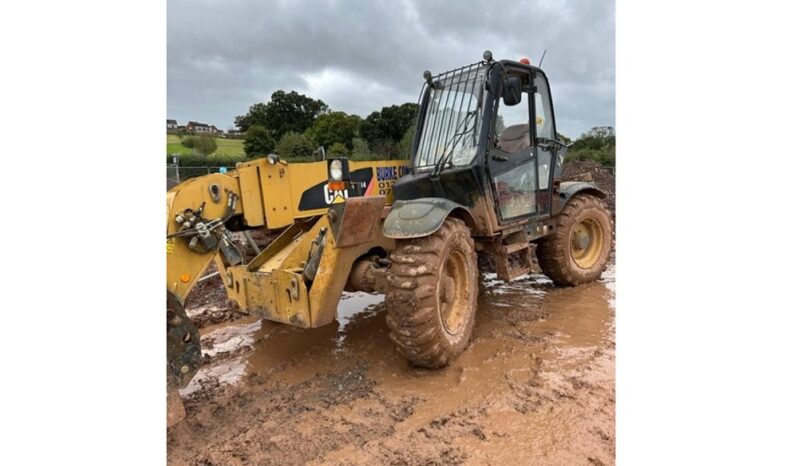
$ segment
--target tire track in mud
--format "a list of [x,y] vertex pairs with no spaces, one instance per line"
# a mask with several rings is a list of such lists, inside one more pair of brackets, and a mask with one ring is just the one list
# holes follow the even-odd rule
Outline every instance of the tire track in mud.
[[[168,461],[175,465],[314,464],[613,464],[615,455],[614,320],[614,268],[604,275],[603,282],[570,289],[556,289],[542,275],[531,275],[507,284],[498,283],[490,273],[483,276],[477,323],[472,343],[454,363],[442,370],[433,371],[411,368],[391,346],[382,306],[365,306],[365,311],[345,317],[345,324],[304,331],[265,322],[253,331],[253,321],[245,319],[210,329],[208,368],[244,364],[244,373],[222,382],[212,376],[187,397],[187,419],[168,431]],[[248,327],[251,340],[242,352],[213,350],[226,342],[219,330]],[[362,297],[353,298],[360,306],[370,301]]]

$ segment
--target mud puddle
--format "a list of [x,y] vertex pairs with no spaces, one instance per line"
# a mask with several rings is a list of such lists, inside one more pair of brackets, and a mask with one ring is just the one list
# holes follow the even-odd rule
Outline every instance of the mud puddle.
[[570,289],[556,289],[545,276],[533,274],[508,284],[497,281],[494,274],[482,275],[478,317],[471,346],[445,370],[422,370],[411,367],[391,346],[381,296],[358,293],[347,294],[339,306],[339,322],[320,329],[302,330],[249,317],[202,328],[205,363],[195,380],[183,390],[188,417],[168,432],[169,464],[527,464],[613,464],[615,451],[614,326],[614,267],[609,267],[601,282]]

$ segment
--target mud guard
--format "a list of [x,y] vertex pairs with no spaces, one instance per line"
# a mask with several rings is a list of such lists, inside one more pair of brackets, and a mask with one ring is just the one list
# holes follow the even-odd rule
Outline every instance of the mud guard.
[[427,236],[437,231],[452,211],[461,210],[469,217],[470,224],[474,223],[469,211],[466,207],[447,199],[441,198],[421,198],[407,201],[395,201],[390,212],[383,225],[383,235],[388,238],[395,239],[405,239],[423,237]]
[[561,201],[560,205],[563,206],[567,204],[571,197],[578,193],[583,192],[590,194],[600,199],[604,199],[608,196],[605,192],[598,188],[596,184],[591,182],[574,181],[572,182],[561,182],[559,190],[559,194]]

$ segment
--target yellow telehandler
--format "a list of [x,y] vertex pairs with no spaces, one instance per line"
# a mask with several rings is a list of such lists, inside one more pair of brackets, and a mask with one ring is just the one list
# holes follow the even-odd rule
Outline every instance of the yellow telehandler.
[[[168,425],[178,421],[185,415],[177,390],[191,380],[201,363],[199,334],[182,307],[187,295],[208,266],[214,260],[232,306],[273,321],[304,328],[324,326],[335,320],[338,302],[345,289],[384,293],[390,337],[400,352],[415,365],[432,368],[445,366],[467,347],[474,326],[478,291],[477,250],[490,255],[499,278],[509,281],[532,270],[532,243],[542,271],[558,286],[572,286],[597,279],[606,267],[613,239],[612,218],[602,200],[607,196],[592,183],[561,181],[561,168],[567,145],[558,139],[548,80],[542,70],[525,61],[495,60],[487,50],[481,61],[434,76],[426,70],[409,161],[356,161],[338,158],[308,163],[286,163],[275,155],[236,165],[237,170],[190,179],[167,192],[167,329]],[[252,259],[247,261],[229,232],[257,230],[284,231]]]

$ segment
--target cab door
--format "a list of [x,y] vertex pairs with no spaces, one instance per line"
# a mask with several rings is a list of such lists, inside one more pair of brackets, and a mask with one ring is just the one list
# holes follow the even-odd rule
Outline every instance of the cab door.
[[562,163],[563,147],[558,141],[555,124],[552,103],[547,78],[539,71],[533,78],[534,88],[533,99],[534,123],[534,140],[537,153],[537,163],[538,185],[536,196],[536,206],[539,217],[551,215],[552,199],[552,192],[551,185],[555,177],[559,177],[558,171]]
[[[504,98],[497,99],[497,108],[494,114],[492,143],[488,153],[488,167],[500,225],[535,216],[538,211],[536,196],[538,189],[538,175],[537,152],[534,143],[534,135],[531,123],[533,116],[533,90],[531,73],[512,71],[511,78],[519,79],[521,95],[516,103],[509,102]],[[502,96],[506,91],[507,85],[503,84]]]

